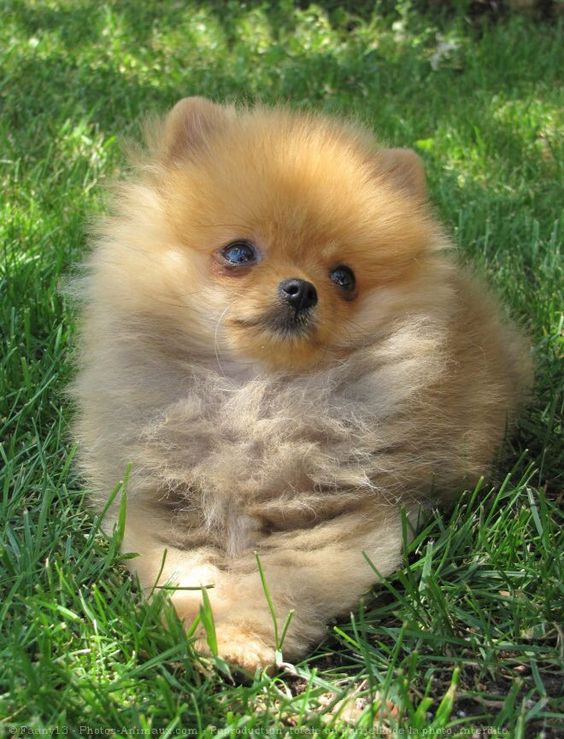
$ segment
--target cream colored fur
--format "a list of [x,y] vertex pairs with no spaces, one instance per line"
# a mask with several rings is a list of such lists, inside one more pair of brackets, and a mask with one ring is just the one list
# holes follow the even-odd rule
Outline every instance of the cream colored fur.
[[[157,583],[191,587],[209,585],[221,655],[248,669],[273,663],[274,630],[256,564],[255,551],[260,555],[280,622],[296,609],[283,649],[287,658],[297,658],[323,636],[327,621],[352,608],[377,579],[362,553],[366,553],[382,576],[392,573],[401,560],[401,507],[415,519],[420,507],[456,496],[487,472],[530,379],[530,365],[521,336],[501,317],[499,308],[484,286],[459,267],[426,202],[423,168],[415,154],[403,150],[377,150],[369,134],[350,125],[280,109],[235,110],[195,98],[181,101],[161,126],[152,128],[148,152],[135,164],[136,175],[118,190],[116,212],[99,227],[85,277],[75,285],[83,301],[79,372],[73,391],[79,409],[75,426],[82,468],[92,487],[94,505],[100,509],[128,464],[132,465],[123,549],[140,555],[128,561],[147,591]],[[261,326],[260,317],[275,307],[278,281],[293,277],[311,279],[319,294],[313,333],[307,337],[279,337]],[[251,239],[262,249],[261,263],[236,277],[218,267],[218,249],[235,238]],[[326,271],[341,261],[355,269],[358,289],[353,301],[342,300]],[[197,616],[201,592],[177,590],[172,600],[187,625]],[[116,513],[113,507],[104,524],[111,531]]]

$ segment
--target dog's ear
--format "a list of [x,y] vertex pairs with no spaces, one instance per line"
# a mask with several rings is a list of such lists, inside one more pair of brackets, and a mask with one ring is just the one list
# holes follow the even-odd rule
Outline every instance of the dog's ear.
[[193,96],[181,99],[169,112],[164,122],[164,136],[161,144],[163,156],[169,161],[178,159],[204,145],[209,135],[223,125],[233,113],[233,109],[228,107],[216,104],[202,97]]
[[390,180],[398,187],[419,199],[423,200],[427,198],[426,176],[423,161],[413,150],[402,148],[393,148],[379,150],[375,155],[376,169],[376,175],[386,180]]

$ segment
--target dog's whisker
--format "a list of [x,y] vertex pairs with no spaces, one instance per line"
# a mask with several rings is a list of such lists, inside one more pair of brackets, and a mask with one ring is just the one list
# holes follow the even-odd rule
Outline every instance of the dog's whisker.
[[221,324],[224,318],[232,306],[230,303],[222,312],[216,322],[214,332],[214,352],[218,367],[222,376],[225,376],[225,372],[220,358],[219,337],[219,332]]

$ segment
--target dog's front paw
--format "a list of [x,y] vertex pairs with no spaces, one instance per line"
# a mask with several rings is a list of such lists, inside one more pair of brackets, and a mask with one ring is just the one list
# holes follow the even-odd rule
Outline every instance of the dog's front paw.
[[[229,624],[216,624],[216,632],[218,655],[228,663],[237,666],[250,673],[254,673],[257,668],[264,669],[275,665],[275,651],[274,646],[268,644],[265,639],[248,628],[241,625]],[[194,645],[197,652],[209,655],[211,651],[206,638],[199,638]]]

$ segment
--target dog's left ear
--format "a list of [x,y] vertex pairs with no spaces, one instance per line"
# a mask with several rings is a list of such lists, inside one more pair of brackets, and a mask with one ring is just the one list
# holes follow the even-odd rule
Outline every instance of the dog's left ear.
[[209,136],[224,124],[234,112],[233,108],[214,103],[202,97],[193,96],[185,98],[179,101],[168,114],[164,123],[164,138],[162,144],[164,156],[170,160],[180,159],[188,153],[204,146]]
[[396,186],[421,200],[425,200],[427,196],[426,177],[423,161],[413,150],[402,148],[394,148],[390,149],[382,149],[375,154],[376,174],[383,179],[392,181]]

